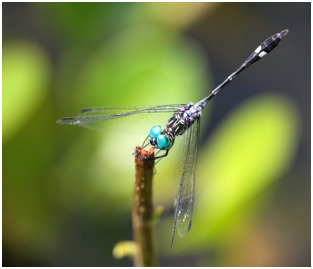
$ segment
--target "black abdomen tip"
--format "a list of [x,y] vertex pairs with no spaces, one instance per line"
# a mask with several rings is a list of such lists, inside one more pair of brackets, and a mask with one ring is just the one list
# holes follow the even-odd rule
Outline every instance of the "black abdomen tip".
[[289,30],[287,29],[284,30],[279,33],[282,35],[282,38],[286,36],[289,32]]

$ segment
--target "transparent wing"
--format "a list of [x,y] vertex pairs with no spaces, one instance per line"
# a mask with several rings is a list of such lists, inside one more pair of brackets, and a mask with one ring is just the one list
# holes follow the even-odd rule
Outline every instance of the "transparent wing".
[[171,245],[172,245],[174,238],[175,230],[176,228],[180,237],[183,237],[187,235],[191,228],[192,222],[192,217],[194,197],[195,183],[196,168],[198,149],[200,129],[200,117],[194,123],[186,132],[184,139],[184,146],[183,151],[182,158],[178,159],[180,162],[180,172],[178,188],[177,197],[174,204],[175,209],[174,218],[174,223],[173,227]]
[[[184,104],[169,104],[167,105],[154,105],[138,106],[116,107],[97,107],[84,109],[75,117],[67,117],[57,121],[58,124],[67,125],[75,125],[91,129],[103,131],[115,131],[129,133],[146,133],[149,126],[165,124],[171,114],[178,110]],[[115,123],[111,123],[113,119]]]

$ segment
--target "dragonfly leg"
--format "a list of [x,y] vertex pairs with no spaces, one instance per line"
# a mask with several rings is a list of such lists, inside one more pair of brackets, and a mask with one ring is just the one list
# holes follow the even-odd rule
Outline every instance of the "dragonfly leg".
[[[159,156],[149,157],[150,160],[158,160],[154,163],[157,164],[164,156],[165,158],[168,154],[168,151],[170,150],[166,150],[166,151],[163,155]],[[162,151],[160,150],[154,155],[156,155],[160,152]]]
[[[163,155],[159,156],[155,156],[154,159],[160,159],[167,156],[168,155],[169,149],[167,150],[166,151]],[[157,154],[162,150],[160,150],[155,154]]]
[[[143,149],[149,145],[149,142],[146,143],[147,139],[148,141],[149,136],[147,136],[145,140],[144,140],[142,145],[141,148]],[[136,152],[132,152],[134,153],[131,155],[135,156]]]
[[[143,143],[141,147],[143,149],[149,145],[149,142],[147,142],[147,143],[146,142],[148,140],[149,136],[149,135],[146,137],[146,139],[143,141]],[[146,143],[146,144],[145,143]]]

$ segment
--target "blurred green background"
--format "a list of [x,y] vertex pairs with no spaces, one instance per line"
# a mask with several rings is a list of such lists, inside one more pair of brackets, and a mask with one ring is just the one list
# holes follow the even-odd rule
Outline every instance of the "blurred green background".
[[311,21],[310,3],[3,3],[2,97],[3,181],[2,187],[3,203],[3,266],[132,266],[131,259],[115,260],[112,255],[113,246],[119,241],[132,239],[131,212],[134,171],[133,148],[141,144],[146,135],[131,135],[120,133],[101,133],[77,127],[56,125],[56,120],[66,116],[75,116],[82,108],[94,106],[115,106],[196,102],[205,96],[241,64],[258,45],[268,37],[286,28],[291,32],[272,53],[240,75],[213,100],[209,103],[202,118],[200,151],[198,161],[193,227],[187,237],[182,239],[176,236],[173,248],[169,249],[173,219],[173,169],[175,158],[175,149],[157,165],[154,181],[154,206],[163,205],[164,213],[156,225],[159,266],[310,266],[310,127]]

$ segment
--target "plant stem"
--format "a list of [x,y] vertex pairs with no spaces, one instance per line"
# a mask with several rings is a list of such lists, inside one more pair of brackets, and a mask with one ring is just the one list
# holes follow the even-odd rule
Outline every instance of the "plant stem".
[[134,240],[137,246],[137,250],[134,259],[134,265],[140,267],[156,266],[156,260],[155,247],[153,233],[153,220],[152,222],[153,214],[152,189],[152,183],[154,168],[154,150],[152,147],[149,151],[143,150],[139,147],[136,147],[135,152],[135,165],[136,169],[135,178],[134,197],[132,217],[133,221],[133,230]]

